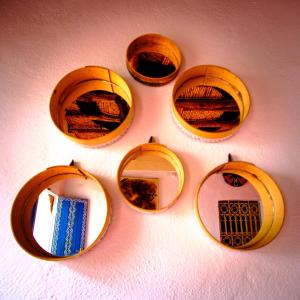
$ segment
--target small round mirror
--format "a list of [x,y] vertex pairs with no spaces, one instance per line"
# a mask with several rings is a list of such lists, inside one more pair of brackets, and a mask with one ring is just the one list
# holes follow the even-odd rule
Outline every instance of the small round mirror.
[[139,146],[130,151],[121,162],[118,173],[118,181],[120,190],[127,204],[138,211],[149,212],[156,212],[165,210],[171,206],[180,195],[184,181],[183,168],[180,161],[176,155],[163,145],[150,143]]
[[181,65],[181,55],[180,51],[174,42],[169,39],[168,38],[158,34],[147,34],[142,36],[141,36],[132,41],[127,50],[127,67],[132,76],[138,81],[147,85],[158,86],[166,84],[176,77],[177,74]]

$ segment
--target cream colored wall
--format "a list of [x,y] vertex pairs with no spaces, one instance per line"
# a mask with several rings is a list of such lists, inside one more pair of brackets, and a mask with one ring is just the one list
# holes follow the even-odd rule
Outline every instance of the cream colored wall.
[[[291,0],[255,1],[181,0],[65,1],[0,1],[0,58],[1,70],[0,117],[2,128],[0,143],[0,188],[1,194],[0,231],[0,298],[5,299],[247,299],[299,299],[300,254],[299,157],[300,146],[299,133],[300,23],[299,18],[300,2]],[[14,197],[27,180],[48,166],[67,164],[73,159],[101,180],[109,192],[113,214],[107,234],[93,250],[79,258],[62,262],[45,262],[32,258],[16,244],[10,228],[10,211]],[[170,112],[173,82],[165,86],[156,88],[145,86],[135,81],[126,70],[125,53],[128,45],[135,37],[148,32],[161,33],[173,39],[182,50],[184,61],[180,72],[198,64],[213,64],[225,66],[240,76],[248,86],[252,99],[251,113],[240,131],[230,139],[217,144],[205,143],[189,138],[176,127]],[[208,239],[197,223],[193,208],[196,187],[202,177],[216,166],[226,161],[229,151],[234,159],[249,161],[264,169],[274,177],[285,195],[286,217],[282,231],[272,243],[258,250],[245,252],[223,249]],[[72,143],[64,138],[51,122],[49,111],[49,99],[55,84],[67,73],[84,65],[98,65],[107,67],[119,73],[130,85],[136,106],[135,118],[128,132],[117,142],[100,149],[88,149]],[[115,181],[118,166],[122,158],[131,148],[147,141],[151,135],[177,153],[182,159],[186,173],[186,182],[182,196],[170,210],[158,215],[142,215],[131,209],[123,202]]]

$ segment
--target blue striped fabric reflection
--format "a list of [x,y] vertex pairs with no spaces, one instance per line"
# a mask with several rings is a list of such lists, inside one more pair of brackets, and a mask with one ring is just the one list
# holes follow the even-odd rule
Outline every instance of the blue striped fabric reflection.
[[86,226],[87,212],[87,207],[88,201],[83,199],[75,199],[64,197],[59,197],[58,200],[53,230],[53,234],[51,246],[51,254],[59,256],[66,256],[73,255],[79,252],[84,249],[85,239]]

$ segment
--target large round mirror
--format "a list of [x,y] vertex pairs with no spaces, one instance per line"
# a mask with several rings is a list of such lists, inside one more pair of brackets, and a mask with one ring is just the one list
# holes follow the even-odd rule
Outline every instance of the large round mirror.
[[208,234],[215,240],[226,246],[239,249],[252,249],[260,247],[273,239],[280,230],[283,220],[284,209],[282,196],[277,186],[266,173],[252,165],[247,163],[237,162],[231,162],[217,168],[208,174],[202,182],[196,196],[196,212],[199,218],[200,223]]
[[66,137],[78,143],[90,146],[97,146],[104,145],[113,141],[125,132],[129,126],[133,117],[133,102],[130,90],[126,82],[116,73],[108,69],[101,67],[91,66],[76,70],[68,74],[57,84],[51,98],[50,105],[50,110],[52,119],[59,130],[63,132]]
[[127,154],[121,163],[118,173],[118,181],[120,190],[127,204],[137,210],[145,212],[156,212],[165,210],[173,204],[181,192],[184,180],[183,169],[180,161],[176,155],[164,146],[157,144],[145,144],[134,149]]
[[12,226],[15,237],[24,250],[37,257],[45,259],[61,259],[79,255],[84,253],[93,247],[96,243],[104,234],[108,226],[110,214],[110,208],[105,191],[97,179],[85,171],[74,167],[53,167],[33,177],[21,190],[15,200],[12,211]]

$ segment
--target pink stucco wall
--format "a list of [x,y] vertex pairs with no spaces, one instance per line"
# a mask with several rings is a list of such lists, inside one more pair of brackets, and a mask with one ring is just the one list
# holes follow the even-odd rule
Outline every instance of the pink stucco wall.
[[[300,2],[291,0],[255,1],[219,1],[215,0],[149,1],[20,1],[0,1],[0,58],[1,68],[0,119],[2,124],[0,174],[1,207],[0,212],[0,299],[300,299],[300,254],[299,156],[300,146],[299,131],[300,25],[299,16]],[[80,258],[63,262],[46,262],[34,259],[23,251],[14,240],[10,228],[10,209],[16,193],[29,178],[49,166],[69,163],[73,159],[79,161],[82,167],[99,177],[108,190],[112,201],[113,215],[109,229],[104,239],[91,251]],[[125,49],[135,37],[148,32],[156,32],[171,37],[182,50],[184,57],[183,70],[199,64],[214,64],[224,66],[241,76],[249,88],[252,98],[251,113],[239,132],[232,138],[217,144],[208,144],[189,138],[177,128],[172,119],[170,111],[171,95],[174,82],[159,88],[147,87],[133,80],[125,67]],[[237,159],[253,162],[271,174],[281,187],[286,199],[286,219],[280,235],[270,244],[258,250],[246,252],[223,249],[208,239],[198,225],[193,209],[193,201],[198,181],[214,167],[226,161],[228,151]],[[88,149],[71,143],[59,133],[51,122],[48,105],[51,92],[55,85],[66,73],[84,65],[98,65],[108,67],[123,76],[131,87],[136,105],[136,114],[132,125],[125,136],[115,143],[100,149]],[[142,215],[126,206],[122,201],[115,182],[116,172],[121,159],[131,148],[148,140],[151,135],[177,152],[182,159],[186,172],[186,183],[182,196],[171,209],[160,215]]]

